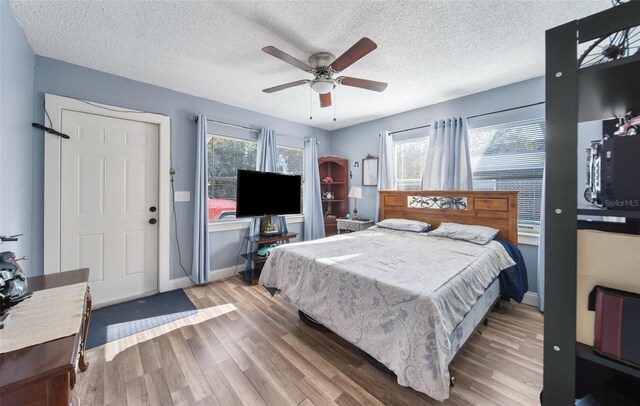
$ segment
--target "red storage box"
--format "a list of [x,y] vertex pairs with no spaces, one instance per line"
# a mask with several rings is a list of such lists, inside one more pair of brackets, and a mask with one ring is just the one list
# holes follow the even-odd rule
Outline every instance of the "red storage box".
[[639,294],[599,286],[595,286],[590,294],[589,301],[589,309],[596,311],[594,342],[594,350],[603,355],[640,369],[640,298]]

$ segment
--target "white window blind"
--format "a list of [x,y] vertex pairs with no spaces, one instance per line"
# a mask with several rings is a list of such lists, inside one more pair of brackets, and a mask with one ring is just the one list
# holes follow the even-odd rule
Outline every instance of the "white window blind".
[[519,225],[534,228],[539,227],[542,189],[542,179],[545,156],[545,146],[544,141],[546,129],[544,118],[481,128],[469,129],[469,143],[475,190],[515,190],[519,191],[518,199],[519,203],[518,209]]

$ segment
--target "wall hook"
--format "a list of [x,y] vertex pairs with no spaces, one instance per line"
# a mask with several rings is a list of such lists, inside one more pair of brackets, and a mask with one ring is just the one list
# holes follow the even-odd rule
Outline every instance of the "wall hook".
[[43,130],[46,132],[53,134],[65,139],[70,139],[70,136],[66,134],[57,131],[52,128],[46,127],[38,123],[32,123],[32,127]]

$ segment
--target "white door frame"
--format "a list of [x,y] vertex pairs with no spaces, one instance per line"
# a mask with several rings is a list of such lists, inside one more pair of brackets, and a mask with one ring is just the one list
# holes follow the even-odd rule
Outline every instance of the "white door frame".
[[[170,117],[159,114],[142,112],[138,111],[49,94],[45,94],[45,107],[50,116],[52,128],[60,131],[61,125],[62,111],[67,110],[159,125],[159,137],[158,178],[159,183],[158,226],[158,288],[160,292],[171,289],[169,268],[170,232],[170,205],[171,201],[170,184]],[[44,274],[61,273],[60,242],[61,161],[61,143],[66,140],[54,135],[44,133],[44,150],[45,154],[44,171]],[[45,115],[45,124],[50,119]]]

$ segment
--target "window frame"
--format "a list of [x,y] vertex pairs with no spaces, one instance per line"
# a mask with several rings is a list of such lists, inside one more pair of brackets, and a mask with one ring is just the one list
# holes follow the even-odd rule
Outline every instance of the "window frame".
[[[468,127],[468,132],[496,128],[494,129],[507,128],[534,121],[544,122],[544,115],[538,114],[538,112],[526,112],[523,116],[520,112],[517,116],[517,120],[513,115],[506,117],[501,117],[503,120],[482,120],[482,125],[472,127]],[[518,222],[519,242],[521,244],[538,246],[539,242],[540,224],[532,226],[528,224]],[[394,158],[397,156],[395,147],[399,144],[414,142],[419,139],[424,139],[428,147],[429,138],[430,134],[425,134],[417,135],[409,137],[402,137],[398,139],[394,139]],[[400,183],[399,173],[396,173],[396,185],[398,186]]]
[[[545,124],[545,117],[537,116],[524,119],[509,121],[502,121],[491,124],[487,124],[475,127],[469,128],[468,129],[469,152],[471,156],[471,133],[492,130],[498,130],[511,128],[521,126],[528,124]],[[530,245],[538,245],[541,221],[536,224],[521,223],[518,217],[518,224],[519,236],[527,242],[519,242]],[[544,126],[542,132],[543,141],[546,137],[546,126]],[[546,148],[542,152],[543,156],[542,161],[546,160]],[[475,183],[475,171],[472,164],[472,175]],[[539,179],[543,181],[542,174]],[[538,179],[538,177],[532,177],[532,179]],[[544,184],[542,186],[544,189]]]
[[[413,143],[420,141],[426,142],[427,146],[427,150],[424,157],[423,162],[426,158],[426,154],[428,154],[429,139],[430,135],[428,134],[410,138],[406,138],[393,141],[393,151],[396,167],[395,175],[396,189],[399,190],[417,190],[415,189],[399,189],[398,185],[407,181],[407,178],[399,178],[399,172],[397,167],[398,163],[397,159],[397,149],[400,145],[404,144]],[[418,190],[421,189],[421,179],[425,164],[426,163],[422,162],[420,166],[421,166],[420,178],[416,180],[419,182]]]
[[[251,220],[247,218],[223,220],[209,220],[209,232],[227,231],[244,229],[248,228]],[[253,139],[226,135],[211,132],[207,132],[207,142],[215,137],[236,141],[257,144],[257,139]],[[302,152],[302,186],[303,188],[305,178],[304,167],[304,148],[287,145],[276,144],[277,149],[283,148],[285,149],[298,150]],[[303,208],[303,213],[298,214],[285,215],[288,224],[304,223],[304,206]],[[255,170],[255,165],[252,169]]]
[[[207,143],[211,142],[215,138],[219,138],[228,140],[236,142],[241,142],[249,144],[255,144],[257,148],[257,140],[253,140],[244,138],[225,135],[213,133],[207,133]],[[229,220],[220,219],[208,220],[209,224],[225,223],[236,222],[242,222],[244,219],[239,219],[233,218],[235,219],[227,219]],[[207,174],[209,170],[209,166],[213,162],[208,162]],[[253,168],[255,170],[255,162]],[[209,195],[207,192],[207,198]],[[207,204],[207,210],[208,208],[208,202]]]

